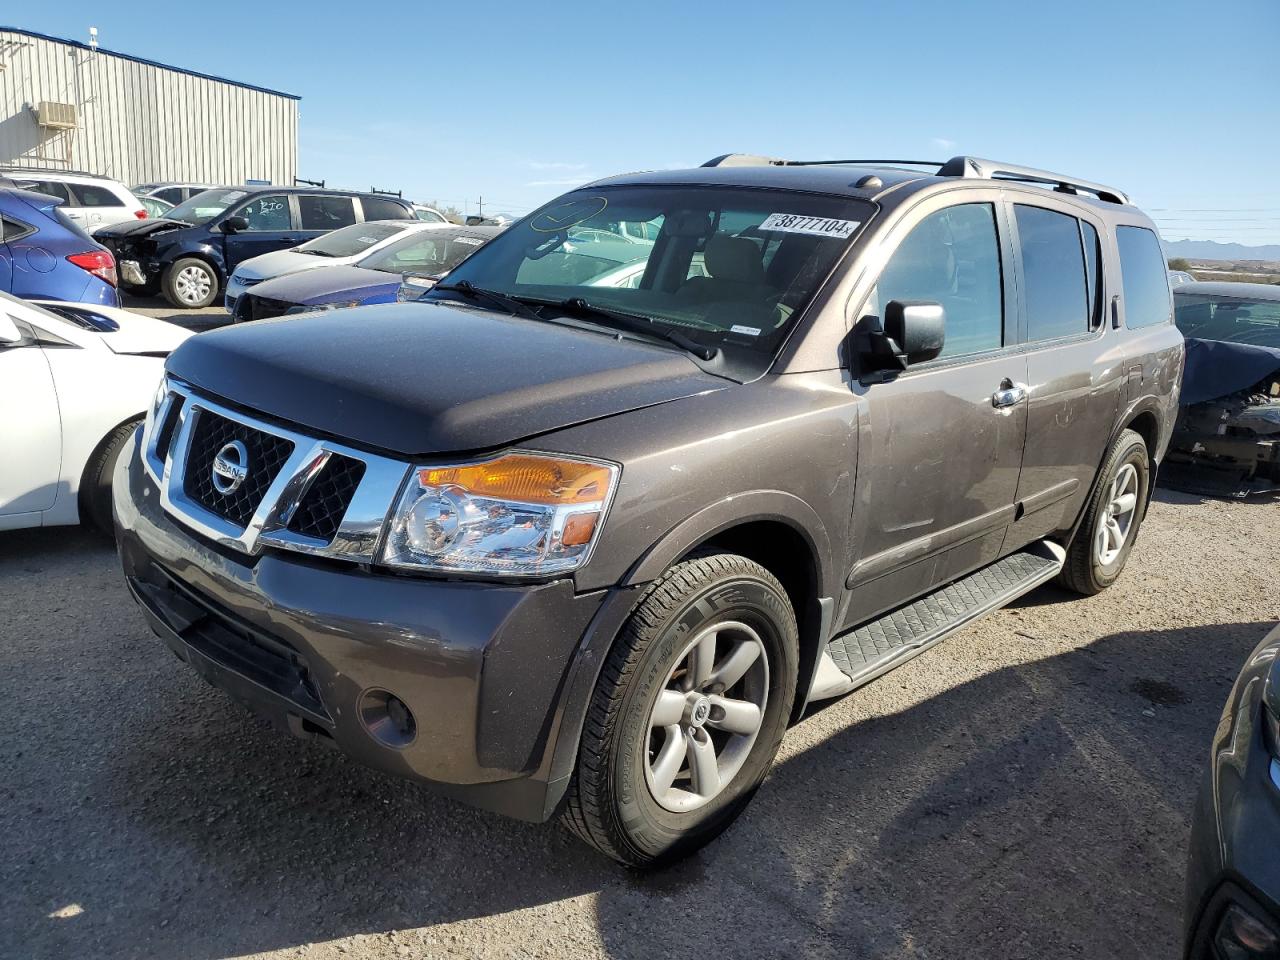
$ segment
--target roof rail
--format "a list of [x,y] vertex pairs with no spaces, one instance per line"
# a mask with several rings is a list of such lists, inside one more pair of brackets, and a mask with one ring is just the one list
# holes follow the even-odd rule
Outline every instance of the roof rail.
[[1116,188],[1044,170],[966,156],[955,156],[942,165],[937,172],[939,176],[1028,182],[1053,185],[1056,192],[1074,194],[1084,192],[1093,194],[1101,200],[1126,205],[1129,201],[1127,195]]
[[945,162],[920,160],[878,160],[860,159],[803,161],[779,159],[747,154],[727,154],[712,159],[701,165],[705,167],[730,166],[797,166],[842,165],[875,167],[892,166],[916,166],[937,168],[936,176],[1027,182],[1052,185],[1057,192],[1076,194],[1082,192],[1093,194],[1101,200],[1119,204],[1129,204],[1129,199],[1125,193],[1113,187],[1040,169],[965,156],[956,156]]

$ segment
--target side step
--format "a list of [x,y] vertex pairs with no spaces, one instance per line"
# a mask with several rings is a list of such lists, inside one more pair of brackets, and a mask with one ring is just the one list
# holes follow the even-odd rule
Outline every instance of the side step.
[[1043,540],[1025,550],[1006,557],[924,597],[831,640],[823,654],[809,696],[810,701],[839,696],[877,678],[966,625],[1053,578],[1065,564],[1065,550],[1057,544]]

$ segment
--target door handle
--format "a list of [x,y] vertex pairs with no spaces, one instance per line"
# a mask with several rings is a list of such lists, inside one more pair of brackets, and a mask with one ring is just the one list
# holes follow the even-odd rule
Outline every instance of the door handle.
[[1001,382],[1000,387],[992,396],[991,401],[994,408],[1007,408],[1015,405],[1027,397],[1027,385],[1020,383],[1016,383],[1007,378]]

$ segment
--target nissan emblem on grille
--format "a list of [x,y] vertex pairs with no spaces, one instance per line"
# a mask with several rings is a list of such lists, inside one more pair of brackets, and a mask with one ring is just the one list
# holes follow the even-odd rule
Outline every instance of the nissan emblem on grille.
[[239,488],[246,478],[248,471],[248,454],[245,444],[238,439],[224,445],[217,453],[212,463],[211,478],[215,490],[222,495],[229,495]]

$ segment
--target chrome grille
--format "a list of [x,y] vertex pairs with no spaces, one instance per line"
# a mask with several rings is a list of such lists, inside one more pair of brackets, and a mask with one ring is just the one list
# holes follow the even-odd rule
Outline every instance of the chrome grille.
[[[159,486],[162,508],[178,522],[223,545],[252,555],[270,547],[361,562],[373,562],[388,511],[392,508],[409,466],[404,462],[325,441],[226,407],[197,395],[188,385],[169,379],[165,397],[154,417],[149,418],[143,438],[143,464]],[[248,470],[238,489],[221,494],[213,483],[213,459],[233,440],[244,444]]]
[[[203,409],[199,412],[189,446],[184,484],[187,495],[202,506],[244,528],[248,525],[270,486],[282,469],[295,446],[289,441]],[[232,491],[224,494],[218,491],[213,482],[213,462],[218,453],[233,441],[240,441],[248,452],[247,473],[243,482]]]
[[288,523],[288,529],[299,534],[328,542],[335,534],[365,471],[365,464],[358,460],[336,454],[330,457],[300,501],[298,508]]

